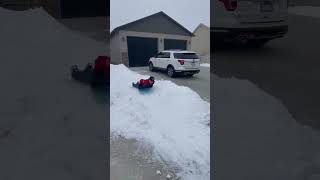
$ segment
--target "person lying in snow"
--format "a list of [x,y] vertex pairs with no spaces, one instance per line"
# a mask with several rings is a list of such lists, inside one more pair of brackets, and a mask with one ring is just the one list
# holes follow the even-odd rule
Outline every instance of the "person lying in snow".
[[149,79],[141,79],[137,82],[136,83],[132,83],[133,87],[135,87],[139,89],[145,88],[149,88],[153,87],[154,81],[155,83],[154,77],[150,76]]
[[73,79],[88,83],[89,83],[93,86],[99,85],[103,85],[109,82],[109,74],[110,70],[109,61],[110,61],[109,57],[105,56],[98,56],[94,62],[94,66],[90,63],[88,63],[84,70],[79,70],[77,65],[73,65],[71,68],[72,77]]

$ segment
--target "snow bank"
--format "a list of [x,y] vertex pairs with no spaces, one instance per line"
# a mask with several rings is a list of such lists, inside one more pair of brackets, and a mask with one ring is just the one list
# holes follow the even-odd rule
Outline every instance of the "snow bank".
[[60,63],[64,62],[64,65],[78,64],[82,64],[96,58],[97,54],[105,54],[109,52],[105,44],[101,43],[89,38],[73,32],[60,23],[52,17],[44,10],[41,8],[33,9],[25,11],[12,11],[0,7],[0,20],[1,24],[0,33],[0,45],[2,49],[0,56],[1,60],[9,60],[13,58],[13,56],[28,59],[27,63],[31,63],[43,57],[45,60],[36,63],[44,63],[48,66],[52,65],[52,67],[62,67]]
[[214,151],[216,152],[215,163],[219,165],[219,174],[223,176],[216,179],[285,179],[298,180],[305,177],[306,173],[320,168],[320,159],[316,159],[320,154],[320,139],[319,132],[313,131],[311,128],[299,126],[281,102],[264,92],[248,81],[235,79],[225,79],[214,76],[212,77],[215,87],[213,93],[214,105],[214,112],[215,124],[218,128],[215,132],[215,147]]
[[206,101],[202,100],[198,94],[186,87],[178,86],[170,81],[158,80],[153,88],[146,91],[140,91],[132,87],[131,83],[146,77],[131,71],[123,65],[111,65],[111,85],[110,89],[111,117],[110,121],[111,131],[113,135],[120,135],[129,138],[133,138],[152,145],[160,158],[178,165],[183,170],[179,174],[186,179],[209,179],[210,167],[210,130],[208,125],[210,118],[210,105]]
[[205,67],[206,67],[210,68],[210,64],[208,63],[201,63],[200,66]]
[[[0,179],[48,179],[48,173],[52,179],[80,179],[79,175],[96,179],[105,179],[105,157],[106,146],[103,138],[105,134],[106,114],[107,113],[105,103],[101,105],[97,103],[90,87],[72,81],[70,75],[70,66],[74,64],[83,65],[93,60],[99,55],[108,53],[106,45],[74,33],[49,16],[43,9],[36,9],[25,11],[12,11],[0,8],[0,80],[1,84],[0,103],[0,128],[13,130],[8,138],[1,138],[0,145],[0,167],[5,167],[6,171],[1,171]],[[64,166],[73,168],[71,172],[60,168]]]
[[295,14],[298,15],[306,16],[311,17],[320,18],[320,7],[306,6],[297,6],[293,7],[289,7],[289,13]]

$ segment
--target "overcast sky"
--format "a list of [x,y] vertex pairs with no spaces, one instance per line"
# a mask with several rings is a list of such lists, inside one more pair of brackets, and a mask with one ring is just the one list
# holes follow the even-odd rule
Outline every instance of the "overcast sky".
[[117,27],[122,25],[155,13],[162,11],[164,12],[192,32],[200,23],[202,23],[208,26],[210,25],[210,0],[110,0],[110,31]]

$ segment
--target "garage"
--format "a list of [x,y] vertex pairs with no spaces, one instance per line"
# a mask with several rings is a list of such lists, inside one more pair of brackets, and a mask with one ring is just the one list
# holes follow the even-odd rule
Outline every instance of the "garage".
[[164,50],[176,49],[187,50],[187,41],[185,40],[168,39],[167,39],[164,39]]
[[188,30],[176,21],[163,12],[162,11],[151,15],[123,25],[117,27],[112,30],[110,38],[111,50],[111,63],[116,64],[123,64],[129,67],[146,66],[148,65],[148,60],[153,56],[159,52],[168,49],[176,49],[191,50],[191,39],[194,35]]
[[108,4],[106,0],[89,0],[91,1],[83,0],[62,0],[60,1],[61,13],[61,18],[67,18],[86,17],[94,17],[107,16],[109,9],[107,9],[109,5]]
[[147,66],[149,58],[157,54],[158,50],[158,45],[157,47],[158,40],[157,38],[153,38],[135,37],[129,36],[128,38],[127,36],[128,52],[128,56],[130,60],[129,62],[129,66],[132,67],[143,66]]

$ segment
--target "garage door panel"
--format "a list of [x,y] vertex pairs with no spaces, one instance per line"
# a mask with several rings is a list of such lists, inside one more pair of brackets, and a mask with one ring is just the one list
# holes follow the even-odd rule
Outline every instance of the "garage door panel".
[[183,40],[171,39],[164,39],[164,49],[167,50],[174,49],[178,49],[187,50],[187,40]]
[[132,67],[147,66],[149,58],[157,54],[158,50],[158,39],[156,38],[152,38],[136,37],[131,36],[127,37],[128,52],[129,62],[129,66]]

